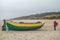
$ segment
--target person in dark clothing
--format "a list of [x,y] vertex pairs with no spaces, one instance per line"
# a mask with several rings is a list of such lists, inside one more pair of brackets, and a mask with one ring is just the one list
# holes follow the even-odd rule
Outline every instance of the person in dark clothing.
[[4,23],[2,27],[2,31],[6,31],[6,23],[4,19]]
[[57,23],[58,22],[54,21],[54,30],[56,30]]

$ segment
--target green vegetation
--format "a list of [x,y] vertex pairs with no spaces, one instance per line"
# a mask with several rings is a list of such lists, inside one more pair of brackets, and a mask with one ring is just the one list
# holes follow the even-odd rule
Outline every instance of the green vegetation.
[[60,20],[60,15],[58,17]]
[[15,20],[26,19],[60,19],[60,12],[47,12],[43,13],[32,15],[20,17],[11,19],[11,20]]

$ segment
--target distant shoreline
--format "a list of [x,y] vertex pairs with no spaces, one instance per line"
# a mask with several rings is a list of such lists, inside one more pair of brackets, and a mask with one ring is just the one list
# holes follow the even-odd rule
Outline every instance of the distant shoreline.
[[[28,19],[8,19],[11,20],[39,20],[42,18],[39,19],[32,19],[26,18]],[[44,19],[44,18],[41,19],[46,20],[59,20],[60,18],[55,18],[51,19],[47,18]]]

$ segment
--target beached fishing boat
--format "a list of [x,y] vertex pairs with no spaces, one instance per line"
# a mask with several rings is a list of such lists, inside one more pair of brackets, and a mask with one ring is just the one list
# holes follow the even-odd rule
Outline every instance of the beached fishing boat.
[[33,30],[41,28],[44,24],[44,23],[39,22],[41,23],[17,23],[9,20],[5,20],[5,22],[9,30]]

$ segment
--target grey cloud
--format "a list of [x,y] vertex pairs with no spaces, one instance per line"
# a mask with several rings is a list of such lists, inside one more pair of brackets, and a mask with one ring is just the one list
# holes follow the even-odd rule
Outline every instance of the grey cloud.
[[[0,12],[1,16],[0,14],[0,19],[7,19],[16,17],[29,15],[43,12],[47,12],[50,11],[48,12],[56,11],[60,11],[60,0],[1,0],[1,1],[0,5],[3,7],[0,7]],[[4,16],[4,17],[3,18],[3,16]]]

